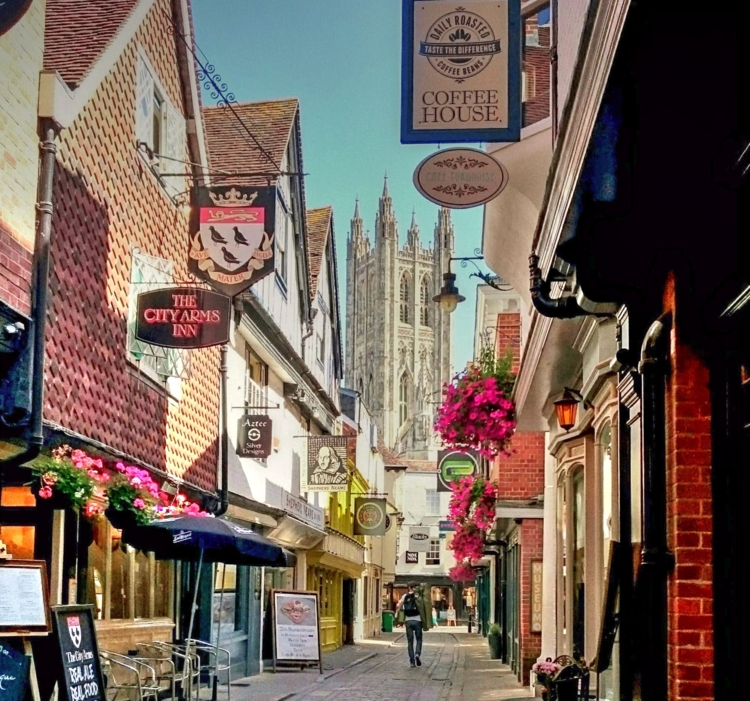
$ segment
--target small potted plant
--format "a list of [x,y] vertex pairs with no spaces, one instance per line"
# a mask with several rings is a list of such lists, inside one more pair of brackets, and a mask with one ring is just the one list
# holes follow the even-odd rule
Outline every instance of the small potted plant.
[[536,676],[537,684],[541,687],[542,699],[548,699],[551,682],[553,678],[561,669],[561,665],[551,660],[550,658],[543,662],[538,662],[533,665],[531,670]]
[[487,637],[490,654],[490,659],[500,659],[501,655],[501,627],[496,623],[494,623],[489,626]]

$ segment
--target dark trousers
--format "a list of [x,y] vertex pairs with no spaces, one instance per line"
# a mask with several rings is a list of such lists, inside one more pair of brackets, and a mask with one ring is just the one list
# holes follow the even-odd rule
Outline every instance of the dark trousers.
[[[411,663],[415,663],[415,656],[420,658],[421,654],[423,636],[422,621],[405,621],[406,632],[407,636],[409,658]],[[414,648],[414,639],[416,636],[416,652]]]

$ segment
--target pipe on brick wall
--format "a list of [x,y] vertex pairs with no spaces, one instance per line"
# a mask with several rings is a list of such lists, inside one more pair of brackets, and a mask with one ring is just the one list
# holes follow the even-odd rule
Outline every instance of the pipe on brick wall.
[[643,701],[661,701],[667,698],[667,579],[672,560],[667,544],[666,495],[666,379],[669,368],[669,333],[671,326],[671,315],[666,314],[652,324],[643,340],[639,370],[642,378],[643,494],[643,539],[637,586],[637,597],[641,607],[642,637],[639,641],[642,697]]
[[32,460],[38,456],[43,445],[43,404],[45,341],[45,330],[47,311],[48,285],[53,206],[53,189],[57,147],[55,141],[57,134],[57,128],[47,121],[44,125],[44,137],[40,144],[41,156],[37,209],[39,213],[35,242],[33,283],[32,290],[32,330],[33,338],[31,372],[31,412],[25,449],[19,453],[0,460],[0,467],[18,467]]
[[220,503],[213,515],[222,516],[227,512],[229,504],[229,480],[228,459],[229,449],[227,380],[228,372],[228,344],[222,344],[220,352],[220,395],[221,401],[220,414],[221,430],[220,461],[221,483],[219,494]]

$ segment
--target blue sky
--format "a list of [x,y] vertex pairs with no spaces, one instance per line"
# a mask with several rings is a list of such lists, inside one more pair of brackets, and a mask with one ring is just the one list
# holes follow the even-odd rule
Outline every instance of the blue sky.
[[[414,207],[424,243],[431,242],[438,208],[421,196],[413,186],[412,174],[419,161],[437,149],[439,145],[401,145],[399,138],[400,102],[401,0],[192,0],[197,43],[240,102],[292,97],[300,99],[307,207],[312,208],[329,204],[334,208],[342,300],[345,305],[345,244],[357,194],[366,230],[373,231],[376,212],[386,170],[403,241]],[[454,262],[458,286],[467,299],[454,313],[454,367],[459,370],[472,355],[476,279]],[[472,255],[474,249],[481,246],[482,207],[451,212],[456,232],[456,255]]]

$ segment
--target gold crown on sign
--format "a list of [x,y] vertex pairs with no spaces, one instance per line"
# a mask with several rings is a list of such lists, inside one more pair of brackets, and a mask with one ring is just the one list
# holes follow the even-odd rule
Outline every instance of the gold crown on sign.
[[223,195],[214,193],[209,191],[210,198],[216,206],[225,207],[242,207],[251,205],[257,197],[258,193],[256,192],[250,194],[244,195],[234,188],[232,188]]

